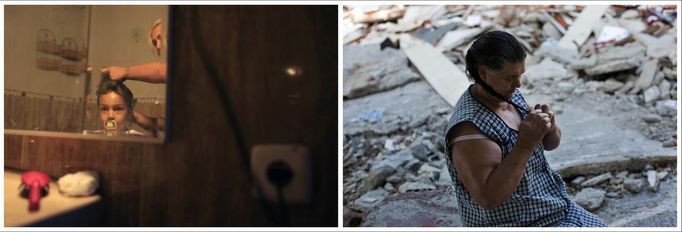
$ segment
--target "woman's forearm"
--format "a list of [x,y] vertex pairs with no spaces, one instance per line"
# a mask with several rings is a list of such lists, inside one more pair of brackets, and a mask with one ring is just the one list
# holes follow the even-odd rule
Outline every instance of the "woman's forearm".
[[561,136],[561,131],[558,126],[556,126],[551,130],[544,136],[542,141],[544,149],[550,151],[548,150],[553,150],[557,148],[560,144]]
[[165,83],[166,81],[167,67],[166,63],[160,62],[145,63],[147,64],[136,65],[128,67],[126,78],[134,80],[143,81],[151,83]]

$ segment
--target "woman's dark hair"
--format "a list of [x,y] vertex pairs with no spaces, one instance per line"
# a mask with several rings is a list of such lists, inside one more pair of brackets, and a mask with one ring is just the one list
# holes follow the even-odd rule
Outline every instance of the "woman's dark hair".
[[96,92],[97,98],[97,104],[99,107],[100,101],[99,101],[101,96],[110,92],[114,92],[118,94],[124,98],[126,106],[129,110],[128,118],[133,116],[132,112],[134,103],[134,96],[131,90],[125,85],[121,82],[112,81],[105,77],[100,84]]
[[520,42],[512,35],[506,32],[500,31],[492,31],[483,34],[475,41],[467,51],[466,58],[466,73],[469,80],[481,85],[486,92],[496,97],[513,105],[522,110],[528,110],[527,108],[521,107],[512,102],[493,90],[489,85],[482,81],[479,75],[479,65],[481,64],[487,68],[495,71],[500,70],[507,64],[511,64],[523,61],[526,57],[526,52]]
[[479,75],[478,65],[481,64],[490,69],[495,70],[499,70],[509,63],[516,63],[522,61],[526,58],[526,52],[520,42],[512,35],[503,31],[492,31],[485,33],[478,38],[476,40],[468,50],[466,56],[466,73],[470,81],[480,84],[483,83]]

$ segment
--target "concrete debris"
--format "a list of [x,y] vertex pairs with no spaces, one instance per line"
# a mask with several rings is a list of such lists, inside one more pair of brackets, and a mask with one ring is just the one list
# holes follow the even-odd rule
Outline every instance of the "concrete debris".
[[664,171],[656,173],[656,176],[658,180],[662,180],[670,173],[667,171]]
[[[678,9],[663,8],[674,13],[661,14],[660,6],[519,6],[471,5],[426,6],[397,5],[393,6],[344,6],[343,31],[344,154],[343,183],[344,221],[347,209],[365,213],[346,224],[378,226],[452,225],[435,215],[413,212],[457,212],[456,204],[446,210],[446,204],[430,204],[436,198],[453,204],[453,193],[444,194],[453,184],[443,151],[446,145],[442,135],[457,100],[470,84],[464,70],[466,52],[476,37],[490,30],[507,31],[516,37],[528,53],[525,62],[526,68],[519,88],[529,104],[546,103],[552,107],[565,133],[560,149],[545,152],[549,164],[566,179],[568,194],[586,209],[602,214],[612,208],[626,208],[623,203],[634,197],[666,199],[676,177],[675,167],[661,170],[660,165],[674,160],[677,143],[677,29],[667,24]],[[608,224],[627,225],[637,224],[626,220],[630,215],[618,212]],[[417,201],[409,196],[427,197],[427,201]],[[642,204],[632,208],[647,211]],[[401,210],[390,214],[384,209]]]
[[647,179],[648,185],[647,189],[652,192],[656,192],[658,188],[659,183],[659,179],[655,170],[650,170],[648,171],[647,172]]
[[658,70],[658,60],[656,59],[652,59],[645,61],[642,68],[642,71],[639,78],[635,84],[635,88],[638,89],[645,90],[649,88],[654,82],[654,77],[656,73]]
[[414,157],[421,160],[427,160],[429,155],[433,153],[432,152],[425,144],[416,144],[412,146],[411,145],[410,150],[411,152]]
[[607,80],[597,89],[607,93],[613,93],[622,88],[625,84],[612,78]]
[[429,43],[435,46],[437,41],[441,41],[441,38],[447,33],[451,31],[460,25],[461,24],[455,23],[450,23],[445,25],[436,27],[427,28],[423,28],[419,29],[415,32],[415,36],[420,38],[420,39]]
[[659,99],[660,97],[660,91],[657,86],[652,86],[650,87],[644,91],[643,95],[645,104],[646,103],[649,103]]
[[524,78],[527,78],[529,82],[536,82],[541,80],[551,78],[560,79],[571,76],[571,74],[568,70],[564,68],[564,66],[556,62],[551,59],[546,59],[538,64],[529,66],[524,74],[523,73]]
[[388,192],[391,193],[395,193],[397,191],[394,186],[390,183],[386,183],[383,188]]
[[660,92],[660,98],[663,99],[670,99],[670,92],[671,86],[672,86],[670,82],[666,80],[661,80],[658,86],[658,88]]
[[378,44],[372,45],[359,45],[344,46],[344,72],[343,89],[344,97],[349,98],[354,98],[374,93],[375,92],[389,90],[419,79],[419,75],[413,71],[407,66],[408,62],[407,57],[399,50],[390,48],[382,50]]
[[379,166],[373,167],[370,171],[368,176],[357,189],[357,192],[361,194],[365,193],[378,187],[384,185],[386,178],[395,172],[396,168],[392,167],[389,165],[381,165]]
[[582,187],[589,187],[593,186],[598,185],[606,181],[607,181],[613,177],[612,174],[607,172],[603,174],[589,179],[581,184]]
[[636,68],[639,64],[638,58],[629,58],[631,59],[626,59],[611,61],[603,64],[599,64],[591,68],[585,69],[585,73],[591,76],[599,75],[632,69]]
[[648,114],[646,115],[645,115],[641,118],[647,123],[655,123],[660,122],[662,118],[659,115],[655,114]]
[[611,198],[623,198],[623,194],[620,192],[607,192],[606,195],[606,197]]
[[633,179],[629,178],[629,179],[624,180],[623,185],[625,189],[633,193],[637,193],[641,192],[644,187],[648,185],[644,179]]
[[592,188],[586,188],[577,193],[574,199],[577,204],[589,211],[593,211],[601,207],[605,200],[606,192],[603,190]]
[[677,141],[674,139],[670,139],[666,141],[661,145],[664,147],[675,147],[677,145]]
[[608,25],[604,25],[596,41],[598,43],[606,43],[620,41],[627,38],[630,34],[627,29],[620,27]]
[[594,21],[598,21],[609,7],[608,5],[590,5],[585,7],[578,16],[574,24],[571,25],[568,30],[558,43],[559,46],[566,49],[575,50],[579,49],[588,38],[592,32],[592,29],[590,25],[592,25]]
[[458,68],[443,55],[441,51],[427,43],[420,41],[415,41],[408,47],[402,48],[409,59],[417,68],[440,96],[453,107],[461,94],[465,91],[469,84],[467,80],[466,75],[463,71]]
[[570,68],[574,69],[575,70],[581,70],[592,67],[597,64],[597,57],[595,56],[589,56],[591,57],[579,59],[574,61],[570,63]]
[[577,177],[571,181],[571,184],[574,185],[579,185],[583,183],[586,179],[586,178],[582,176],[578,176],[580,177]]
[[577,50],[572,50],[561,47],[558,44],[558,42],[552,39],[548,39],[542,43],[537,53],[543,56],[551,58],[556,61],[563,64],[569,65],[579,60],[579,56]]
[[360,207],[360,209],[366,212],[370,210],[373,207],[377,205],[382,202],[382,201],[389,193],[385,190],[382,188],[380,188],[375,190],[368,192],[364,194],[359,198],[354,201],[355,205]]
[[405,14],[405,8],[398,6],[353,6],[349,13],[350,19],[354,23],[358,24],[363,23],[373,23],[394,20],[401,17]]
[[435,182],[434,183],[435,185],[440,186],[452,186],[453,182],[450,176],[447,165],[443,165],[443,166],[440,171],[438,180]]
[[420,182],[407,182],[402,184],[399,188],[399,192],[402,193],[413,191],[426,190],[432,190],[437,188],[434,185]]
[[447,13],[446,7],[441,5],[442,6],[412,6],[408,7],[403,17],[398,20],[398,25],[406,25],[402,28],[406,28],[402,31],[410,31],[416,28],[421,26],[424,22],[429,21],[433,21],[442,17]]
[[610,47],[601,49],[597,55],[597,59],[600,64],[615,60],[628,59],[628,58],[644,56],[646,49],[645,47],[638,43],[629,43],[625,45],[620,47]]
[[492,28],[492,25],[488,25],[488,26],[480,28],[463,29],[451,31],[445,34],[441,40],[437,43],[436,47],[443,51],[447,51],[460,46],[470,41],[477,36],[487,31]]

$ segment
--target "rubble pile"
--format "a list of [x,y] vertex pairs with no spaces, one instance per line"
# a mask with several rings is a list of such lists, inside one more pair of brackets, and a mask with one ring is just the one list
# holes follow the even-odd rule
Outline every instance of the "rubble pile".
[[[676,6],[473,6],[459,5],[439,6],[344,6],[343,23],[343,86],[344,108],[343,185],[344,213],[362,216],[388,196],[406,192],[446,188],[451,185],[445,160],[442,134],[453,107],[438,96],[439,92],[432,90],[429,85],[431,80],[403,50],[415,43],[425,43],[436,49],[463,73],[465,52],[477,36],[492,29],[506,31],[517,37],[528,52],[521,91],[525,94],[551,95],[550,104],[557,103],[553,109],[559,114],[572,104],[594,105],[595,111],[607,115],[624,115],[618,119],[626,127],[638,130],[651,139],[659,141],[663,147],[676,147],[677,61]],[[646,189],[649,184],[646,173],[631,177],[610,173],[597,179],[590,176],[582,176],[566,182],[581,182],[569,188],[577,199],[589,199],[580,205],[593,211],[599,208],[603,199],[636,192],[629,189]],[[654,175],[662,175],[663,171],[656,170]]]
[[630,171],[626,170],[606,172],[599,175],[587,176],[578,176],[572,179],[567,179],[563,180],[567,183],[567,190],[569,194],[577,204],[590,211],[594,211],[605,205],[605,198],[622,198],[626,195],[630,195],[637,194],[644,191],[657,192],[661,182],[667,180],[672,180],[676,183],[676,167],[672,165],[661,167],[657,167],[647,164],[643,170],[634,170]]

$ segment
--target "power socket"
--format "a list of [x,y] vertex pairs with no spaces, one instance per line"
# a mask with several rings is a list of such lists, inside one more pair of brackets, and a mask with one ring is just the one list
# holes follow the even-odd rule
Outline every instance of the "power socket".
[[254,178],[259,185],[265,198],[272,202],[278,202],[277,187],[268,181],[267,170],[269,165],[278,161],[284,162],[290,168],[293,175],[291,180],[286,186],[282,188],[282,192],[285,203],[290,204],[305,204],[310,202],[311,190],[310,158],[309,149],[305,146],[294,144],[260,144],[254,146],[251,151],[251,171]]

